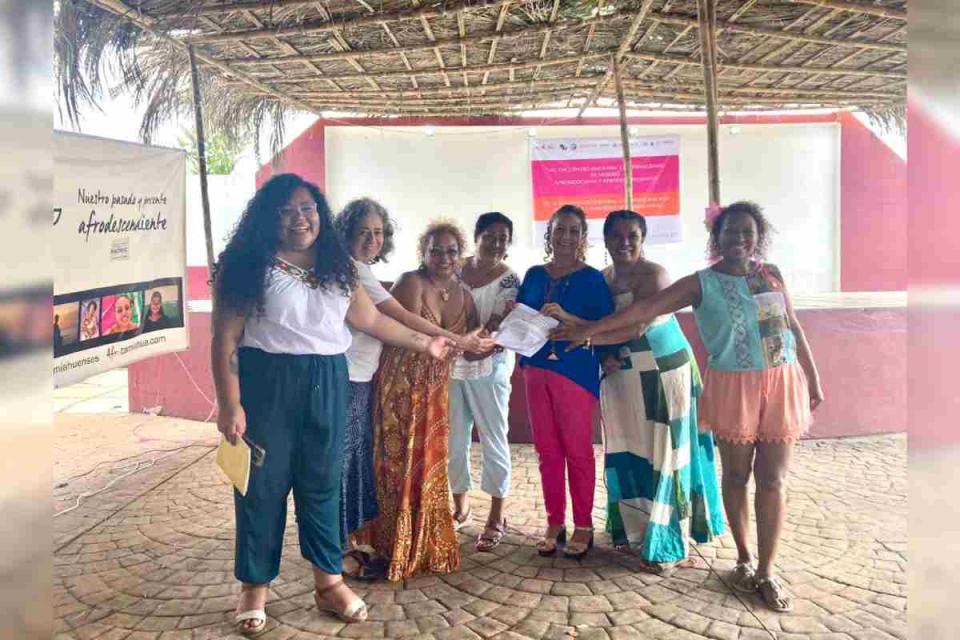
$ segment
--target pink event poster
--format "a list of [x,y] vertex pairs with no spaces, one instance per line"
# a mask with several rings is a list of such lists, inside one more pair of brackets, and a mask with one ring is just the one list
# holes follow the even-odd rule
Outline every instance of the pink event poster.
[[[624,173],[620,140],[615,138],[590,139],[538,139],[531,142],[534,219],[537,226],[544,226],[553,212],[563,204],[573,204],[585,210],[592,227],[611,211],[624,207]],[[679,199],[679,139],[674,136],[631,139],[631,162],[633,177],[633,209],[648,219],[648,243],[676,242],[680,240]]]

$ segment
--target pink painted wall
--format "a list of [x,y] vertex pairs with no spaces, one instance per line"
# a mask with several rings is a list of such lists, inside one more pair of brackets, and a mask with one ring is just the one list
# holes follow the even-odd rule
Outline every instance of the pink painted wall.
[[256,174],[256,184],[258,188],[273,175],[280,173],[294,173],[317,185],[321,190],[325,190],[325,180],[324,127],[314,124],[286,146],[279,156],[261,167]]
[[907,225],[907,163],[898,156],[867,127],[850,114],[841,114],[841,289],[845,291],[903,291],[907,285],[907,245],[903,240]]
[[128,367],[128,394],[131,413],[140,412],[147,408],[161,406],[163,415],[199,420],[203,420],[210,416],[215,393],[211,371],[211,313],[189,312],[189,350],[176,354],[168,354],[147,359]]

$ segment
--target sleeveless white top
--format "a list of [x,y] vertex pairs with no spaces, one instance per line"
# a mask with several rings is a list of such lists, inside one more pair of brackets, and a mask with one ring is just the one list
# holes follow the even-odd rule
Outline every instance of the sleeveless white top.
[[270,270],[267,281],[263,312],[254,312],[246,321],[241,346],[256,348],[270,353],[304,355],[334,355],[343,353],[351,346],[351,335],[344,319],[352,298],[343,292],[337,284],[314,288],[302,280],[274,265]]
[[[463,282],[464,287],[472,295],[477,311],[479,321],[481,326],[485,325],[493,315],[503,315],[508,302],[515,301],[520,283],[518,276],[509,268],[504,274],[484,286],[473,288]],[[501,352],[478,361],[469,361],[461,357],[455,360],[452,370],[452,379],[468,380],[486,377],[492,373],[495,364],[501,360],[507,362],[511,372],[515,358],[512,353]]]

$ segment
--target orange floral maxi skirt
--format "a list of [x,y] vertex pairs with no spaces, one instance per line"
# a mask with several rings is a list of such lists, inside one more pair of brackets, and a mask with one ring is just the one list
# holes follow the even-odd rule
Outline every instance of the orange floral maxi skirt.
[[448,411],[449,363],[433,360],[430,356],[388,346],[384,350],[377,378],[377,398],[374,404],[374,466],[380,515],[370,526],[364,539],[379,553],[390,558],[388,579],[398,581],[423,572],[449,573],[458,569],[460,564],[459,546],[451,515],[447,468],[449,424]]

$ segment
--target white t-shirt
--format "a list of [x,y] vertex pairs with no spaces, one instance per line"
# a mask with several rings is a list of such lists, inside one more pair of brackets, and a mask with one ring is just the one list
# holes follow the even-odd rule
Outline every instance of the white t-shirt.
[[[377,370],[382,349],[382,343],[377,339],[367,334],[350,329],[353,338],[353,342],[346,354],[349,372],[349,377],[352,382],[369,382]],[[392,298],[391,294],[383,287],[374,275],[370,266],[364,263],[354,260],[354,264],[357,270],[359,286],[362,286],[371,299],[374,305],[378,305]]]
[[343,353],[351,346],[351,336],[344,319],[352,299],[334,283],[324,287],[314,288],[295,276],[285,272],[277,267],[272,267],[269,273],[266,287],[263,313],[254,312],[246,321],[241,346],[252,347],[271,353],[305,355],[334,355]]
[[[520,285],[520,280],[512,270],[508,269],[505,273],[491,282],[481,287],[473,288],[464,283],[464,287],[473,297],[477,311],[479,321],[481,326],[485,325],[493,315],[503,315],[508,302],[515,301]],[[451,375],[453,379],[464,380],[476,379],[488,376],[492,373],[495,359],[505,359],[509,364],[511,372],[515,358],[512,353],[503,352],[477,361],[469,361],[461,357],[454,362]]]

